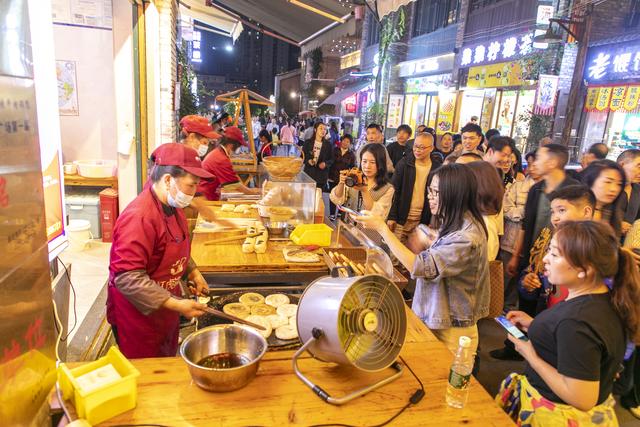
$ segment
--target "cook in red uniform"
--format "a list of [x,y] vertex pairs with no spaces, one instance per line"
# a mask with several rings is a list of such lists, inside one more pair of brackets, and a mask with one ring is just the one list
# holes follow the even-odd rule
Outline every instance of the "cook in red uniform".
[[196,115],[186,115],[180,121],[182,143],[196,150],[201,160],[205,158],[207,154],[215,148],[216,142],[221,136],[219,133],[215,132],[213,128],[209,123],[208,119],[202,116]]
[[182,144],[166,144],[155,152],[155,164],[151,177],[153,185],[143,191],[128,205],[116,222],[110,258],[107,310],[107,319],[112,326],[120,349],[127,358],[175,356],[178,348],[179,315],[193,317],[203,314],[205,306],[189,299],[183,299],[181,281],[187,279],[195,283],[197,294],[208,293],[208,285],[190,258],[190,245],[187,222],[182,209],[190,204],[200,178],[212,178],[210,174],[203,170],[196,151]]
[[203,179],[198,188],[198,193],[203,195],[208,200],[220,200],[221,189],[224,188],[230,191],[237,191],[246,194],[258,194],[259,189],[249,188],[244,185],[234,170],[229,156],[241,146],[248,146],[240,129],[234,126],[230,126],[225,129],[224,134],[218,147],[208,154],[204,160],[202,165],[205,170],[215,176],[213,179]]

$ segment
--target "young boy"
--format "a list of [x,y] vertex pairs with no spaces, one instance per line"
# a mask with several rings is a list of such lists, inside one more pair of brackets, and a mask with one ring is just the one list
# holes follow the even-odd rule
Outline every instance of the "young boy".
[[[544,268],[542,260],[548,249],[552,234],[552,230],[545,227],[540,233],[533,246],[530,257],[530,264],[523,273],[519,288],[521,298],[531,301],[537,301],[536,314],[564,300],[568,292],[563,288],[559,288],[547,281],[543,274]],[[583,185],[570,185],[550,193],[551,226],[554,230],[562,221],[575,221],[592,219],[595,207],[595,196],[589,188]]]

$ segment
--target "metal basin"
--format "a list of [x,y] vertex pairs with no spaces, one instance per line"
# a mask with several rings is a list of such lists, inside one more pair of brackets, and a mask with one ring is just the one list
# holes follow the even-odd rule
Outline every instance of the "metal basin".
[[289,224],[285,221],[277,222],[269,221],[265,221],[264,225],[269,233],[270,236],[283,236],[289,228]]
[[[180,348],[180,353],[187,365],[193,380],[200,387],[208,391],[223,392],[235,390],[243,387],[254,378],[258,369],[260,360],[264,355],[268,347],[266,340],[257,332],[250,328],[238,325],[226,324],[208,327],[193,333],[184,340]],[[247,363],[237,367],[227,368],[209,368],[196,364],[207,356],[225,353],[242,356]]]

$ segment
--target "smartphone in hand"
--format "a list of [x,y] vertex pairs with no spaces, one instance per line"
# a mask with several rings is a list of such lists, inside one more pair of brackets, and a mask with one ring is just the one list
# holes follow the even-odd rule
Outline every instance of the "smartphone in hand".
[[342,211],[355,216],[360,216],[364,215],[362,213],[349,208],[341,205],[337,205],[338,210]]
[[507,332],[516,338],[524,341],[528,341],[528,337],[519,329],[514,325],[504,316],[499,316],[494,319],[501,325],[501,326],[507,330]]

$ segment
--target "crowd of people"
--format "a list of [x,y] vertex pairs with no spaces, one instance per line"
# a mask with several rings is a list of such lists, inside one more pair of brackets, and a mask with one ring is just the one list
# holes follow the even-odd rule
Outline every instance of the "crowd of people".
[[[331,220],[338,215],[378,234],[398,267],[406,270],[416,286],[405,295],[412,300],[412,309],[447,347],[454,352],[462,335],[470,338],[473,352],[482,344],[477,321],[489,317],[490,307],[498,302],[508,320],[529,336],[523,340],[508,334],[503,347],[489,352],[495,359],[527,361],[524,372],[506,377],[495,401],[523,425],[616,425],[613,394],[619,395],[621,403],[640,418],[640,272],[640,226],[633,226],[640,217],[640,149],[625,150],[615,161],[607,160],[608,146],[596,143],[583,156],[580,170],[567,170],[568,148],[545,137],[536,150],[522,155],[511,138],[491,129],[485,133],[476,123],[468,123],[457,133],[436,134],[434,128],[399,125],[393,142],[386,143],[381,125],[368,123],[363,140],[357,141],[335,123],[294,121],[275,117],[263,122],[254,117],[252,125],[258,152],[276,140],[276,147],[297,145],[304,155],[304,171],[329,195]],[[212,132],[224,131],[214,151],[202,147],[208,138],[204,124],[188,120],[181,124],[185,144],[190,144],[203,158],[203,169],[216,176],[214,182],[201,180],[202,191],[214,196],[221,186],[233,185],[243,192],[256,191],[243,185],[228,161],[230,153],[246,143],[239,129],[229,125]],[[345,217],[335,207],[345,206],[361,215]],[[496,265],[502,266],[496,289],[492,272]]]
[[[305,154],[314,154],[304,167],[336,205],[344,205],[363,214],[350,218],[381,235],[395,261],[415,279],[411,308],[441,341],[454,352],[460,336],[470,337],[474,352],[482,342],[477,321],[488,316],[492,300],[500,300],[506,318],[528,335],[526,341],[507,334],[504,347],[489,352],[495,359],[527,361],[523,374],[512,374],[504,380],[496,401],[520,423],[538,425],[613,425],[615,418],[613,393],[620,395],[622,404],[640,417],[640,367],[636,346],[640,341],[640,293],[639,256],[621,243],[640,241],[633,224],[640,216],[640,150],[626,150],[615,161],[607,160],[607,145],[595,143],[583,157],[581,170],[565,170],[570,156],[566,147],[545,139],[536,150],[522,156],[511,138],[469,122],[458,134],[437,135],[433,129],[421,125],[415,132],[407,125],[398,126],[395,140],[386,145],[380,125],[368,124],[364,142],[352,148],[353,137],[344,134],[337,147],[326,140],[320,123],[305,144]],[[503,263],[502,295],[491,295],[490,263]],[[354,164],[358,166],[365,180],[349,187],[346,181]],[[319,175],[314,169],[329,170]]]

